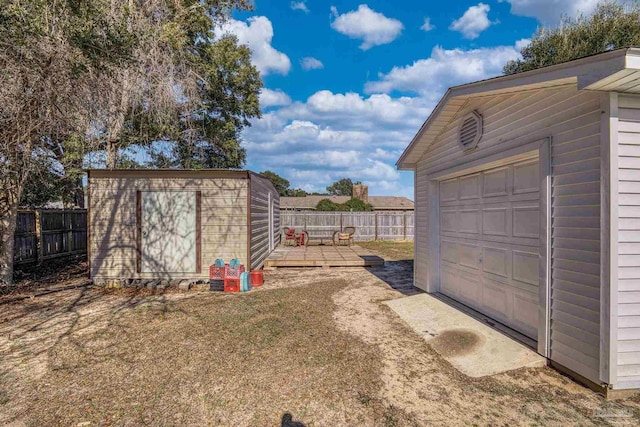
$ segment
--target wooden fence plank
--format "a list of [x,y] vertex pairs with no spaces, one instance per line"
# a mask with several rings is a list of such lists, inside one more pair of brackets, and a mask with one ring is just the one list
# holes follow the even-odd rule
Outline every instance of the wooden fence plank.
[[87,253],[87,212],[83,209],[68,210],[56,209],[40,209],[36,211],[20,211],[18,215],[14,237],[16,245],[14,251],[14,263],[29,263],[76,254]]
[[281,227],[289,227],[307,231],[312,236],[330,236],[334,231],[341,230],[351,225],[356,228],[355,241],[384,240],[413,240],[414,232],[414,213],[409,211],[375,212],[328,212],[306,211],[283,211],[281,213]]

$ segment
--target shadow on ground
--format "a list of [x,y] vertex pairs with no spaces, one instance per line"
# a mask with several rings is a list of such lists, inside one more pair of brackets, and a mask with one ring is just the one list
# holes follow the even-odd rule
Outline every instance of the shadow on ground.
[[390,287],[406,296],[415,295],[424,292],[421,290],[413,286],[413,260],[395,260],[393,261],[385,261],[384,267],[375,267],[367,268],[367,270],[381,280],[389,285]]
[[299,421],[295,421],[290,413],[286,412],[288,413],[283,414],[281,421],[281,427],[305,427],[307,426],[303,423]]

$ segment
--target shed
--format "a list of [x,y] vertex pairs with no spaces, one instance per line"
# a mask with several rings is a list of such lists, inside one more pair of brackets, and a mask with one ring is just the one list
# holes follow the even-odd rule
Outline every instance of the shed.
[[415,286],[431,293],[441,293],[511,328],[531,343],[555,367],[590,385],[612,390],[640,388],[640,48],[616,50],[541,69],[453,87],[449,89],[396,163],[401,170],[415,170]]
[[208,267],[218,258],[229,259],[236,258],[252,269],[261,268],[266,258],[280,241],[280,220],[279,195],[269,179],[250,171],[228,170],[92,170],[87,171],[89,195],[88,210],[90,276],[96,280],[123,279],[208,279]]

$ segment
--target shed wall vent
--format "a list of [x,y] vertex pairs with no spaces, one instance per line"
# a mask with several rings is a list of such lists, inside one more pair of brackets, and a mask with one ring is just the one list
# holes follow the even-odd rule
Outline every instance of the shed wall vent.
[[477,111],[473,111],[465,116],[461,124],[459,132],[459,141],[465,151],[472,150],[476,148],[482,136],[483,128],[483,123],[482,116]]

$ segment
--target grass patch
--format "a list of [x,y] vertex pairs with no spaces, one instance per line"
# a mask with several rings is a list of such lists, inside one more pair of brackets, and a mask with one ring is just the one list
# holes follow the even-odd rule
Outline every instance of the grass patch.
[[414,260],[414,241],[393,241],[377,240],[379,241],[357,242],[358,245],[379,254],[388,260]]
[[24,416],[28,425],[75,425],[82,421],[99,425],[233,425],[278,426],[284,413],[291,413],[294,420],[310,425],[394,425],[410,418],[375,398],[381,386],[379,377],[382,361],[375,348],[337,329],[332,317],[335,307],[331,295],[347,286],[343,280],[316,282],[309,286],[238,295],[204,295],[194,298],[138,306],[109,313],[108,326],[96,330],[72,329],[48,353],[48,368],[45,374],[24,388],[19,398],[30,400],[30,410]]

